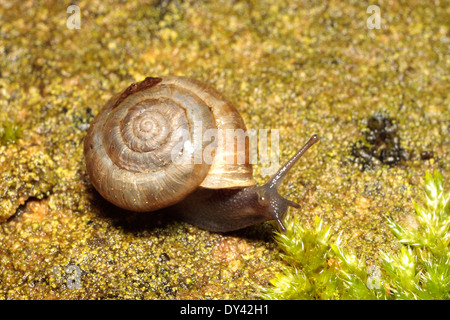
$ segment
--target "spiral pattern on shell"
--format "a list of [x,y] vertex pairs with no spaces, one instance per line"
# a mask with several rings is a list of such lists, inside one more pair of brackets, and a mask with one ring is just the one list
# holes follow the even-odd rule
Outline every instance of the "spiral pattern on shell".
[[183,132],[189,130],[189,124],[184,111],[181,107],[169,99],[163,98],[157,99],[148,99],[140,101],[126,101],[112,112],[105,124],[103,138],[107,153],[114,163],[121,168],[129,171],[138,172],[154,172],[162,169],[171,163],[172,151],[183,139]]
[[152,211],[169,206],[183,199],[201,185],[208,188],[232,187],[236,185],[253,185],[251,166],[247,164],[228,167],[221,162],[222,152],[215,150],[219,160],[215,159],[213,165],[204,162],[198,163],[194,161],[172,161],[178,157],[189,159],[197,152],[201,152],[209,142],[190,143],[191,148],[179,147],[186,137],[186,131],[190,142],[194,139],[193,127],[201,123],[202,133],[211,128],[245,128],[242,118],[232,104],[214,89],[196,80],[180,77],[148,78],[141,82],[132,85],[120,94],[112,98],[98,114],[89,128],[84,147],[87,171],[94,187],[105,199],[122,208],[133,211]]

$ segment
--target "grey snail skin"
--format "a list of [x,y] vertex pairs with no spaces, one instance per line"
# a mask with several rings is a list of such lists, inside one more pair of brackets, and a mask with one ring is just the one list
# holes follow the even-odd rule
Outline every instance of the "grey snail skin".
[[[150,212],[161,210],[198,227],[216,232],[226,232],[240,229],[266,221],[275,220],[282,232],[286,231],[283,220],[289,206],[299,208],[298,204],[282,197],[277,190],[289,171],[306,151],[320,139],[314,134],[303,147],[264,185],[257,186],[252,175],[252,167],[247,153],[243,163],[226,161],[232,152],[237,154],[247,151],[238,148],[230,150],[220,145],[212,152],[214,157],[211,163],[204,161],[174,161],[173,150],[182,138],[183,132],[190,132],[197,122],[202,124],[202,130],[215,129],[224,136],[227,129],[247,131],[243,119],[232,103],[220,93],[208,85],[197,80],[185,77],[148,78],[143,81],[133,84],[121,93],[110,99],[97,115],[91,124],[84,142],[86,169],[92,184],[102,197],[118,207],[131,211]],[[208,146],[209,140],[190,144],[203,150]],[[176,157],[182,157],[196,151],[182,148]],[[188,139],[195,138],[195,134],[189,134]]]

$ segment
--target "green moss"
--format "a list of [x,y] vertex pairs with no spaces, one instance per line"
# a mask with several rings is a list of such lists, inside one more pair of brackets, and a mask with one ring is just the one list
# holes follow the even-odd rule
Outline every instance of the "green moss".
[[402,244],[401,252],[396,256],[383,255],[382,264],[389,278],[389,282],[393,290],[392,294],[395,298],[404,299],[450,299],[450,192],[445,192],[443,186],[443,176],[436,171],[433,175],[427,172],[425,178],[425,193],[421,204],[415,203],[416,218],[417,224],[414,228],[407,228],[389,219],[390,228]]
[[322,220],[316,217],[314,229],[307,229],[296,219],[289,220],[288,231],[285,235],[279,233],[276,238],[283,252],[282,258],[290,265],[284,271],[271,281],[272,287],[263,288],[262,297],[266,299],[450,299],[450,192],[444,192],[442,175],[436,171],[433,176],[427,172],[425,178],[425,195],[423,205],[415,204],[416,218],[420,224],[415,228],[405,228],[388,218],[390,228],[401,244],[400,253],[391,253],[383,252],[380,264],[382,268],[376,265],[367,266],[365,260],[344,248],[339,237],[333,244],[331,240],[330,226],[324,226]]
[[296,218],[288,218],[286,222],[287,230],[286,234],[277,234],[276,239],[284,253],[280,257],[290,265],[283,269],[283,274],[280,274],[271,281],[272,287],[265,289],[262,296],[266,299],[329,299],[334,297],[336,284],[336,276],[327,264],[327,258],[330,253],[330,249],[329,244],[331,232],[331,227],[324,225],[322,220],[316,217],[313,229],[305,228]]
[[23,129],[18,122],[14,121],[5,121],[1,123],[0,124],[0,144],[2,145],[6,145],[12,143],[16,143],[17,140],[21,138],[23,130]]

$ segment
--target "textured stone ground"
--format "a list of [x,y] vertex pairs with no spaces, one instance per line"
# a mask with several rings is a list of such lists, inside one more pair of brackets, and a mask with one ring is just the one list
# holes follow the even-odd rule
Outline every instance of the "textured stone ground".
[[[367,29],[369,3],[357,1],[208,1],[164,1],[156,3],[132,0],[110,4],[100,1],[78,1],[81,12],[81,29],[68,29],[66,22],[71,15],[60,1],[1,1],[0,6],[0,240],[0,298],[110,299],[163,299],[258,298],[258,287],[265,285],[281,267],[276,244],[272,240],[273,227],[269,223],[229,234],[215,234],[158,215],[150,217],[124,212],[105,202],[93,189],[86,174],[82,150],[84,136],[91,120],[111,95],[148,76],[185,75],[210,83],[234,102],[243,115],[249,129],[271,128],[280,130],[280,162],[286,159],[315,132],[323,138],[299,163],[279,192],[302,204],[302,210],[292,212],[308,224],[316,214],[332,225],[336,233],[341,232],[346,244],[371,261],[376,262],[379,250],[395,250],[395,244],[383,217],[387,215],[411,225],[412,201],[418,196],[425,170],[439,170],[447,181],[449,177],[450,124],[449,91],[449,7],[444,2],[400,1],[379,1],[381,29]],[[363,137],[366,120],[377,111],[397,119],[400,142],[411,158],[391,167],[378,163],[363,172],[352,160],[351,146]],[[433,159],[421,160],[421,151],[434,151]],[[267,180],[256,165],[255,174],[258,183]]]

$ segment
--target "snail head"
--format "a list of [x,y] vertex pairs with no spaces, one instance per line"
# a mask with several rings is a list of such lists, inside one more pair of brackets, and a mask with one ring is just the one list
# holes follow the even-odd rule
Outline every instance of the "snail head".
[[286,228],[283,223],[283,220],[289,206],[296,208],[300,208],[300,205],[283,197],[278,193],[278,189],[284,179],[290,170],[297,162],[304,153],[314,144],[321,139],[316,135],[313,135],[303,147],[290,159],[275,173],[267,183],[256,188],[256,193],[258,197],[257,202],[257,210],[268,216],[268,218],[275,220],[283,233],[286,232]]

